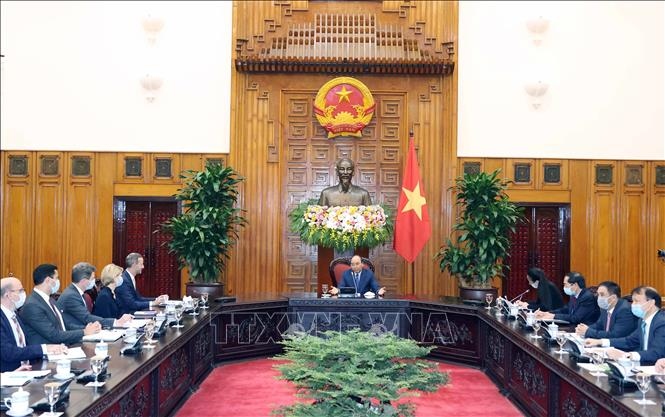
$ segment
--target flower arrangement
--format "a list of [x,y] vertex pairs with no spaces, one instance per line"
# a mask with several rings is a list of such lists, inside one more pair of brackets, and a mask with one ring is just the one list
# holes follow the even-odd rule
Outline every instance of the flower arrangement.
[[372,248],[383,244],[391,238],[393,229],[393,223],[388,209],[382,205],[360,206],[338,206],[330,207],[317,205],[317,200],[309,200],[298,205],[289,215],[292,231],[300,235],[301,239],[308,244],[319,245],[343,251],[359,247],[365,247]]

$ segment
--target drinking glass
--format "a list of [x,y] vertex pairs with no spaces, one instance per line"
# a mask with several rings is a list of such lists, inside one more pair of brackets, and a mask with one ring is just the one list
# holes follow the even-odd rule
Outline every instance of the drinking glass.
[[60,392],[60,383],[53,382],[49,382],[44,385],[44,392],[48,403],[50,407],[50,413],[43,415],[50,416],[55,416],[54,407],[57,402],[59,398]]
[[605,373],[600,370],[600,366],[603,364],[605,357],[605,352],[601,350],[597,351],[594,351],[591,355],[592,360],[595,365],[596,365],[598,369],[594,372],[591,373],[591,375],[596,376],[598,380],[598,378],[605,375]]
[[567,338],[566,333],[558,331],[556,337],[556,341],[559,346],[559,350],[554,352],[559,354],[560,356],[564,354],[568,354],[568,352],[562,349],[567,340]]
[[144,329],[146,340],[143,345],[144,345],[144,347],[149,349],[154,348],[154,344],[153,346],[154,341],[152,339],[154,335],[155,331],[155,323],[153,320],[149,320],[146,324],[144,328]]
[[193,298],[192,303],[192,312],[189,313],[190,316],[198,316],[199,314],[198,310],[199,308],[199,302],[198,298]]
[[98,357],[100,356],[96,356],[91,358],[90,362],[91,368],[92,371],[95,376],[94,386],[99,388],[100,384],[98,378],[99,374],[102,372],[104,365],[104,358]]
[[328,294],[329,289],[328,284],[322,284],[321,286],[323,296],[324,295]]
[[486,308],[486,309],[491,310],[491,304],[493,300],[493,294],[489,294],[489,293],[485,295],[485,300],[488,305]]
[[208,309],[208,293],[204,293],[206,292],[200,294],[201,299],[202,303],[203,304],[201,308],[204,309]]
[[179,321],[182,319],[183,311],[183,306],[181,305],[176,305],[175,308],[175,318],[177,322],[178,323],[172,327],[177,328],[181,328],[185,326]]
[[638,388],[642,394],[642,400],[634,400],[639,404],[644,405],[652,403],[646,399],[646,393],[650,390],[651,380],[650,375],[645,373],[638,373],[636,377]]
[[535,319],[534,320],[532,324],[532,328],[534,329],[534,335],[529,336],[532,338],[537,339],[543,338],[542,337],[538,335],[538,333],[541,327],[541,323],[539,320]]

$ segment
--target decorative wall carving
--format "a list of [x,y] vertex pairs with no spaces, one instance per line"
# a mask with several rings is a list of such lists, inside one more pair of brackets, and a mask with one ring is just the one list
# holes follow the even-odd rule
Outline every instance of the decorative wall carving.
[[513,368],[512,373],[515,378],[531,396],[540,397],[544,397],[547,390],[547,385],[545,381],[545,378],[539,369],[537,368],[535,360],[521,351],[518,351],[513,360]]
[[28,160],[27,156],[9,156],[9,176],[22,176],[24,177],[28,175]]
[[125,160],[125,177],[142,177],[142,158],[127,157]]
[[41,165],[40,174],[43,176],[57,176],[59,173],[59,156],[54,156],[48,155],[50,156],[41,156],[40,158],[41,162],[40,167]]
[[561,164],[544,164],[544,182],[547,184],[559,184],[561,181]]
[[570,396],[569,392],[561,407],[562,416],[567,417],[597,417],[599,414],[599,407],[585,398],[583,398],[578,402]]
[[492,329],[490,329],[487,334],[488,344],[488,348],[486,354],[487,358],[493,361],[497,366],[503,367],[504,355],[504,340],[498,332]]
[[613,166],[605,164],[597,164],[595,170],[596,178],[595,183],[599,185],[609,185],[613,183]]
[[71,175],[79,177],[86,177],[90,176],[91,169],[90,168],[91,158],[87,156],[73,156],[72,159]]

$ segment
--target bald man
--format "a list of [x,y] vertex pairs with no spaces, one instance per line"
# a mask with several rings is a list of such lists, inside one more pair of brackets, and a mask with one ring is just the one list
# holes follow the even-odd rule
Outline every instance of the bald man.
[[2,313],[0,317],[0,372],[19,370],[30,370],[29,360],[42,358],[45,354],[60,354],[66,351],[66,347],[62,345],[27,345],[20,318],[16,315],[16,310],[22,306],[26,298],[25,290],[20,280],[13,277],[8,277],[0,279],[0,302]]
[[[340,287],[354,287],[357,294],[364,295],[365,293],[370,291],[380,296],[385,295],[385,287],[378,288],[380,287],[373,273],[370,269],[366,269],[362,267],[362,260],[360,256],[356,255],[351,258],[351,269],[345,271],[342,277],[342,282],[339,283]],[[338,294],[339,289],[333,286],[330,291],[333,295]]]

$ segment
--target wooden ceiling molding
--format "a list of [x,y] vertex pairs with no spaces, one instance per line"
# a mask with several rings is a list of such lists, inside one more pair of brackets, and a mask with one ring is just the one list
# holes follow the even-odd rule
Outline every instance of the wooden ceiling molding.
[[[237,38],[235,66],[238,72],[255,73],[315,73],[338,74],[451,75],[454,69],[454,41],[450,40],[439,42],[437,38],[426,33],[426,22],[420,21],[409,23],[407,9],[414,8],[413,4],[393,10],[385,10],[380,2],[341,2],[337,4],[310,3],[310,10],[286,7],[286,2],[279,2],[285,12],[278,23],[273,19],[266,19],[262,33],[254,33],[249,36]],[[349,8],[349,3],[358,6]]]

